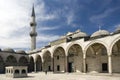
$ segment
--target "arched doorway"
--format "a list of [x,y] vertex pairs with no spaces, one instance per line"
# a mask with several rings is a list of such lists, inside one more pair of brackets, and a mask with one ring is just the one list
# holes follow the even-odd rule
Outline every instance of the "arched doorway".
[[30,72],[34,71],[34,60],[32,56],[30,56],[30,58],[28,70]]
[[112,50],[112,71],[115,73],[120,73],[120,61],[119,63],[120,59],[120,40],[119,40],[113,45]]
[[6,64],[4,65],[9,66],[16,66],[17,65],[17,61],[15,57],[11,55],[9,56],[8,56],[6,60]]
[[42,62],[41,57],[42,56],[38,55],[36,57],[36,71],[42,71]]
[[95,73],[98,72],[108,72],[108,60],[107,51],[106,47],[102,44],[99,43],[95,43],[90,46],[89,47],[87,50],[86,55],[86,64],[87,62],[86,67],[86,71],[89,72]]
[[2,57],[0,55],[0,73],[4,73],[5,71],[5,67],[4,62]]
[[49,51],[48,51],[44,53],[43,56],[43,71],[48,70],[46,71],[51,71],[52,70],[51,63],[51,55]]
[[82,72],[83,70],[83,55],[82,48],[77,44],[75,44],[71,46],[68,51],[68,72]]
[[19,61],[19,65],[22,66],[28,66],[28,61],[26,57],[22,56],[23,57],[20,57]]
[[63,48],[61,47],[59,47],[54,51],[53,56],[53,62],[54,66],[53,64],[54,70],[54,72],[65,72],[65,52]]

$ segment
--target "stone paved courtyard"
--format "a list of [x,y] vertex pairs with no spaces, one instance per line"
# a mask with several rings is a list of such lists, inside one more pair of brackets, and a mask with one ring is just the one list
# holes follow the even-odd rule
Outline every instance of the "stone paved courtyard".
[[105,73],[93,74],[86,74],[74,73],[68,74],[70,73],[60,73],[59,74],[57,73],[52,74],[54,73],[48,73],[46,76],[45,73],[41,72],[42,73],[30,73],[29,72],[28,77],[24,78],[9,78],[4,75],[6,74],[0,74],[0,80],[120,80],[120,74],[116,74],[110,75]]

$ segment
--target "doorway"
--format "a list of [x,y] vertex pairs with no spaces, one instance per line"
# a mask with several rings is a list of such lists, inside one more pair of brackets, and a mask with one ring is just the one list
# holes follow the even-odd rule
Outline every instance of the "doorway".
[[102,72],[108,72],[108,64],[106,63],[102,63]]
[[57,65],[57,71],[60,71],[60,67],[61,66]]
[[51,71],[51,66],[48,66],[48,71]]
[[73,63],[71,62],[69,62],[68,65],[68,71],[69,73],[73,72],[73,67],[72,69],[73,65],[72,67]]

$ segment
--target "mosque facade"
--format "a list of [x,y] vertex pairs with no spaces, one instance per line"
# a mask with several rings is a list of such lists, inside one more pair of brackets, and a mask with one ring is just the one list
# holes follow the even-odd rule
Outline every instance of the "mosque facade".
[[68,32],[66,35],[62,36],[58,39],[49,43],[48,45],[43,47],[39,49],[35,49],[36,47],[36,39],[37,33],[35,29],[36,29],[36,25],[34,8],[33,6],[32,16],[31,14],[32,20],[30,24],[31,28],[30,37],[31,35],[31,51],[26,53],[26,52],[21,50],[17,51],[15,51],[12,49],[8,48],[1,50],[0,51],[0,73],[4,73],[5,71],[5,67],[8,66],[28,66],[28,71],[31,72],[46,71],[46,70],[51,72],[58,73],[66,72],[70,73],[74,72],[75,73],[111,73],[109,74],[116,73],[120,73],[120,30],[119,26],[114,32],[110,33],[108,31],[104,30],[99,30],[95,32],[91,35],[90,36],[85,33],[78,30],[74,32]]

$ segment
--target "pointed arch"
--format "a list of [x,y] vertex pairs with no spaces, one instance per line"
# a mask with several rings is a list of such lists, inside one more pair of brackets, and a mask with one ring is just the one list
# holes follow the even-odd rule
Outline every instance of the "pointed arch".
[[66,49],[66,51],[68,56],[68,52],[71,46],[72,47],[73,45],[77,45],[80,46],[80,47],[83,52],[82,44],[81,44],[78,42],[74,42],[70,44],[69,44]]
[[17,65],[17,61],[15,57],[13,55],[9,55],[6,60],[6,66],[16,66]]
[[35,60],[36,66],[36,71],[42,71],[42,60],[40,55],[36,55],[36,62]]
[[46,51],[43,55],[43,71],[48,70],[46,71],[51,71],[52,69],[52,64],[51,53],[48,51]]
[[110,53],[112,53],[113,46],[119,41],[120,41],[120,36],[119,36],[113,40],[109,47]]
[[56,47],[58,48],[55,48],[53,55],[53,62],[54,66],[53,64],[54,70],[54,72],[65,72],[65,56],[66,58],[65,54],[65,50],[61,47]]
[[30,72],[34,71],[34,60],[32,56],[30,56],[29,61],[28,71]]
[[68,66],[68,72],[82,72],[83,64],[83,52],[81,46],[78,44],[74,44],[69,47],[67,55],[68,55],[68,64],[67,62]]
[[110,50],[112,61],[112,72],[115,73],[120,73],[120,61],[119,63],[120,59],[120,37],[117,37],[110,46]]
[[5,71],[5,65],[2,57],[0,55],[0,73],[4,73]]
[[19,65],[22,66],[28,66],[28,61],[26,57],[25,56],[21,56],[19,59]]
[[86,49],[86,64],[87,68],[86,66],[87,72],[108,72],[108,56],[107,51],[108,53],[107,49],[106,45],[105,45],[100,42],[93,42],[91,43],[90,43],[88,47]]
[[[84,50],[85,54],[86,52],[91,45],[98,43],[99,44],[103,44],[101,45],[106,46],[104,47],[108,50],[108,46],[105,42],[98,40],[94,40],[96,41],[92,41],[86,46],[85,46]],[[109,51],[107,51],[107,52],[108,52]]]

